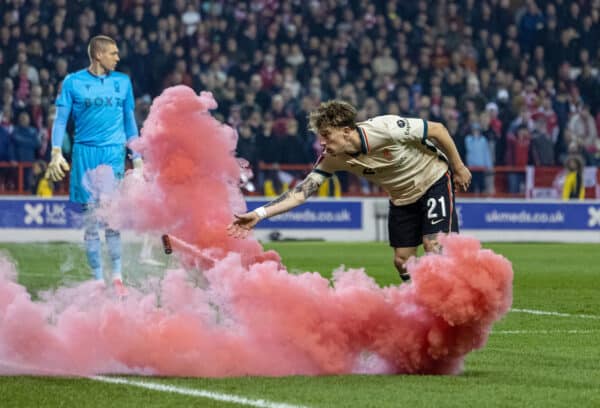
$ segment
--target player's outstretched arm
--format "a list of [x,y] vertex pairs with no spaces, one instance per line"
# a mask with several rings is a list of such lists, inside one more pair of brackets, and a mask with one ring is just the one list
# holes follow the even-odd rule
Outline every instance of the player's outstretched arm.
[[292,189],[285,192],[274,200],[261,207],[249,212],[235,216],[235,220],[228,226],[228,231],[229,235],[239,238],[244,238],[255,225],[262,219],[277,215],[288,211],[304,203],[308,198],[316,193],[325,179],[325,177],[312,171],[302,182]]
[[450,168],[453,174],[453,178],[454,184],[464,191],[467,191],[472,178],[471,173],[462,160],[453,140],[445,126],[437,122],[427,122],[428,128],[429,130],[428,135],[442,151],[445,154],[449,161]]
[[72,75],[67,75],[60,86],[60,91],[56,103],[56,116],[53,125],[51,135],[51,140],[52,150],[51,159],[46,173],[46,177],[53,181],[58,181],[62,180],[70,169],[70,166],[62,154],[61,149],[66,133],[67,122],[71,112],[73,102],[71,90],[73,86]]

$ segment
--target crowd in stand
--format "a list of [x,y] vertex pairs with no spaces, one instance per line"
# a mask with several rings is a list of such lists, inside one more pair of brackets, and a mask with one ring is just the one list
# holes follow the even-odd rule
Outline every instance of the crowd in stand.
[[[131,75],[135,93],[137,119],[141,127],[152,99],[166,87],[180,84],[212,92],[220,105],[214,115],[239,131],[238,155],[247,159],[256,171],[258,163],[309,164],[319,154],[314,135],[307,130],[307,113],[325,99],[341,98],[358,106],[360,120],[380,114],[396,114],[443,122],[449,130],[468,166],[487,168],[495,166],[561,166],[569,156],[577,156],[587,165],[600,165],[600,0],[528,0],[520,3],[508,0],[384,0],[254,0],[250,1],[216,0],[123,0],[119,1],[5,0],[0,3],[0,72],[1,84],[0,163],[47,161],[56,94],[65,75],[88,66],[87,44],[92,35],[105,34],[117,39],[122,57],[118,69]],[[10,167],[0,167],[0,186],[11,188]],[[484,190],[483,176],[477,175],[472,188]],[[515,193],[521,188],[517,179],[508,187]]]

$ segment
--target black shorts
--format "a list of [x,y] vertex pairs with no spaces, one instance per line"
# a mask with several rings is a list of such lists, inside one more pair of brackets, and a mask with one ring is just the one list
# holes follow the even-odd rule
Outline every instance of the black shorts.
[[458,221],[455,208],[454,188],[450,172],[447,172],[427,190],[423,196],[414,203],[395,207],[390,201],[390,209],[388,219],[389,238],[390,246],[395,248],[420,246],[424,236],[441,232],[458,232]]

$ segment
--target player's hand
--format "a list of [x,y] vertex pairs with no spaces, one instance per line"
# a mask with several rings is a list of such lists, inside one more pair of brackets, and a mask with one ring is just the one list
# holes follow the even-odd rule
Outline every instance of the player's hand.
[[66,172],[70,170],[70,166],[62,154],[62,151],[60,147],[53,147],[52,150],[50,163],[49,163],[46,175],[51,181],[58,181],[62,180],[65,176]]
[[235,215],[235,220],[229,225],[227,229],[229,235],[238,238],[245,238],[249,233],[252,228],[260,221],[260,217],[255,211],[251,211],[244,214],[239,215]]
[[453,179],[454,185],[458,187],[461,191],[467,191],[470,185],[472,176],[470,171],[464,164],[453,170]]

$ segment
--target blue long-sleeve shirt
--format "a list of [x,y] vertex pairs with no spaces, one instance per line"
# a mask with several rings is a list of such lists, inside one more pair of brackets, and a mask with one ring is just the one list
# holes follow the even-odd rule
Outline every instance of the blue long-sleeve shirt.
[[85,69],[67,75],[63,81],[61,90],[56,102],[57,114],[52,131],[52,147],[62,147],[69,115],[73,115],[75,127],[74,143],[98,147],[117,145],[123,145],[131,139],[138,136],[138,129],[135,121],[134,110],[135,104],[131,82],[128,76],[122,73],[114,71],[104,76],[97,76]]
[[18,126],[15,126],[11,136],[14,142],[14,147],[15,159],[20,162],[33,162],[36,158],[36,150],[40,147],[41,143],[38,130],[30,126]]
[[487,168],[491,168],[493,164],[492,163],[488,140],[482,135],[477,136],[473,135],[467,135],[465,139],[466,161],[468,166],[478,166]]
[[15,160],[14,153],[14,147],[9,131],[5,127],[0,125],[0,162],[6,161],[10,161]]

